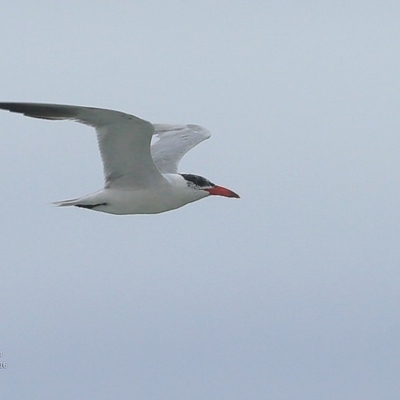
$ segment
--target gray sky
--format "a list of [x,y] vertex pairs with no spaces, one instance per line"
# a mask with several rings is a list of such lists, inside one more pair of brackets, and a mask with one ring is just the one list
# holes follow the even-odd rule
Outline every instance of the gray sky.
[[9,400],[119,399],[192,400],[246,399],[307,400],[398,399],[400,388],[400,155],[400,49],[399,2],[392,1],[146,1],[2,1],[0,14],[1,100],[49,102],[105,107],[125,111],[156,123],[199,123],[212,131],[212,138],[189,153],[181,164],[181,171],[199,174],[242,195],[242,199],[208,198],[172,212],[154,216],[113,216],[74,208],[58,210],[49,203],[93,192],[102,187],[103,176],[94,133],[89,128],[68,122],[41,121],[0,112],[1,223],[0,228],[0,361],[9,365],[0,372],[0,397]]

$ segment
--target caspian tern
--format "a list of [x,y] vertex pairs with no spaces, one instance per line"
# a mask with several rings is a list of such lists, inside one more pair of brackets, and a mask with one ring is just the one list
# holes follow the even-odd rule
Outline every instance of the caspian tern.
[[[102,159],[105,178],[105,187],[94,193],[78,198],[54,203],[59,206],[74,206],[112,214],[151,214],[160,213],[178,208],[211,195],[239,198],[237,194],[226,188],[218,186],[201,176],[190,174],[179,174],[177,171],[180,160],[193,147],[210,137],[210,132],[198,125],[178,125],[154,124],[129,114],[117,111],[97,108],[65,105],[29,103],[0,103],[0,109],[23,114],[31,117],[52,120],[73,120],[95,128]],[[158,141],[151,145],[153,135],[158,136]]]

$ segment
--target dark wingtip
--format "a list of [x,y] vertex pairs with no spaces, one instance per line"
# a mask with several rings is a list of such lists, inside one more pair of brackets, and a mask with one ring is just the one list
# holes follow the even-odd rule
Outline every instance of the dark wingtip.
[[38,118],[49,119],[55,119],[70,118],[74,116],[74,112],[67,107],[59,105],[46,104],[32,103],[8,102],[0,102],[0,109],[7,110],[11,112],[21,113],[27,116]]

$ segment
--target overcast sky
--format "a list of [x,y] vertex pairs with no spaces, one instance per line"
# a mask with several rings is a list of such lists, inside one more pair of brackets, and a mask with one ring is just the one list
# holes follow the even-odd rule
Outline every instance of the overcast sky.
[[4,112],[0,112],[0,350],[7,369],[0,369],[0,396],[6,400],[71,400],[146,399],[155,400],[354,400],[399,399],[400,384],[400,3],[396,1],[75,1],[0,1],[0,101],[50,102],[103,107],[125,111],[156,123],[195,123],[208,128],[214,135],[189,153],[181,163],[181,171],[201,175],[240,194],[242,199],[208,198],[168,213],[151,216],[114,216],[76,208],[56,209],[50,202],[81,196],[103,187],[102,168],[93,130],[70,122],[42,121]]

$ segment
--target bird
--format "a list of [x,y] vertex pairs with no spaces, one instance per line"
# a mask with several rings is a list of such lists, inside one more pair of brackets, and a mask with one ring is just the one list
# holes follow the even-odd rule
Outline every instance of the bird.
[[[61,207],[72,206],[116,215],[139,214],[157,214],[176,209],[188,204],[213,195],[235,198],[239,198],[238,194],[203,177],[195,174],[178,173],[179,162],[188,151],[211,136],[208,130],[198,125],[154,124],[135,116],[122,112],[109,109],[69,105],[19,102],[0,102],[0,109],[22,114],[26,116],[48,120],[71,120],[95,128],[103,165],[105,183],[104,188],[94,193],[73,199],[55,202],[54,204]],[[159,139],[152,144],[152,138]]]

